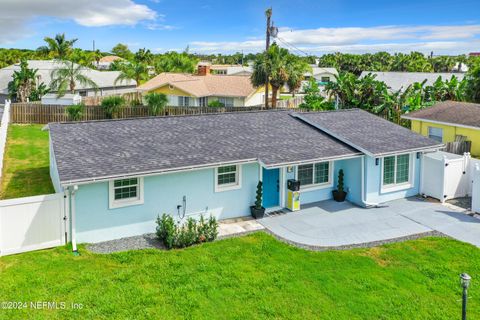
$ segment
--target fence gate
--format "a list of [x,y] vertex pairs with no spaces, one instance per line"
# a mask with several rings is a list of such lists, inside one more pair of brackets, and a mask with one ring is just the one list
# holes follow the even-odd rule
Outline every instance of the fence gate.
[[472,182],[471,176],[469,168],[470,156],[467,154],[463,156],[444,152],[436,152],[434,153],[426,154],[423,158],[422,183],[421,193],[428,196],[438,199],[443,202],[447,200],[459,197],[464,197],[471,194]]
[[65,244],[66,239],[66,220],[63,193],[56,194],[37,196],[0,201],[0,256],[53,247]]

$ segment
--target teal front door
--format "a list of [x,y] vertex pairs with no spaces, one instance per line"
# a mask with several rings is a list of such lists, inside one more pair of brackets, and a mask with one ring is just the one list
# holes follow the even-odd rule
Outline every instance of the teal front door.
[[263,168],[263,206],[266,208],[274,207],[279,205],[279,169],[268,169]]

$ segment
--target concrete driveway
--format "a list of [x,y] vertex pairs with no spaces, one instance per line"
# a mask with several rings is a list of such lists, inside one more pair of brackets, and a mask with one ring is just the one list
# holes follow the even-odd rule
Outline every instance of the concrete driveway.
[[480,220],[451,209],[438,203],[434,203],[418,198],[409,198],[390,202],[379,208],[360,208],[347,202],[339,203],[332,201],[324,201],[305,206],[299,212],[291,212],[278,216],[264,218],[260,222],[263,226],[281,238],[304,246],[327,247],[352,246],[368,243],[383,241],[398,238],[406,238],[416,236],[435,231],[440,232],[457,239],[480,247]]

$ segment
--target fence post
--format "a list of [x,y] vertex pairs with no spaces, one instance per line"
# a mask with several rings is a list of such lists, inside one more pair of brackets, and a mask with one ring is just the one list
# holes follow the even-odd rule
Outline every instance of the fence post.
[[445,203],[445,200],[447,196],[446,193],[446,186],[447,180],[446,182],[447,172],[447,168],[449,164],[448,162],[448,158],[445,156],[443,156],[443,169],[442,173],[443,177],[442,182],[442,194],[441,203]]

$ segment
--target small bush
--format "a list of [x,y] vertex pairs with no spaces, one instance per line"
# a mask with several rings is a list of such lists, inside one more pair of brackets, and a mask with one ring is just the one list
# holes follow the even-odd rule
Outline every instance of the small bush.
[[125,100],[123,97],[119,96],[111,96],[104,98],[101,103],[101,107],[104,109],[107,119],[112,119],[117,116],[120,109],[124,106],[125,106]]
[[188,218],[185,223],[181,224],[175,222],[172,216],[164,214],[162,216],[157,218],[157,236],[167,249],[176,248],[182,248],[190,246],[194,244],[211,241],[215,240],[218,234],[218,223],[214,217],[210,216],[206,221],[202,215],[198,221],[192,218]]
[[66,108],[65,110],[67,114],[70,121],[79,121],[82,117],[84,112],[84,108],[85,108],[83,104],[77,104],[75,105],[71,105],[67,107]]
[[160,114],[168,103],[168,99],[166,95],[161,93],[147,93],[144,98],[146,103],[149,110],[149,114],[152,116],[156,116]]
[[217,100],[213,100],[208,103],[208,107],[225,107],[225,105],[221,102]]

